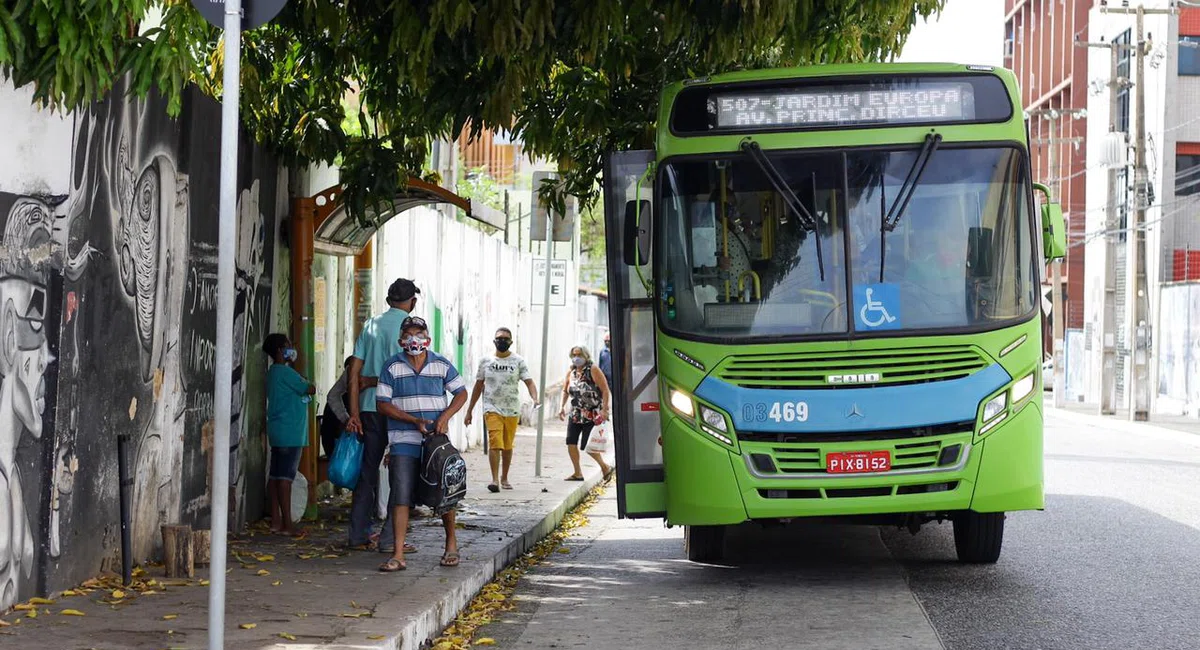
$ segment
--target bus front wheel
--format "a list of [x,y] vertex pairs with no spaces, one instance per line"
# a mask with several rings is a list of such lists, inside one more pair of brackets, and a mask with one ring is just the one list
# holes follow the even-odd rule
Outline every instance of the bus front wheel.
[[704,563],[714,563],[719,562],[723,559],[724,549],[725,526],[686,526],[685,531],[685,548],[689,561]]
[[958,559],[963,563],[990,564],[997,562],[1001,552],[1003,538],[1005,513],[979,513],[971,511],[957,513],[953,520],[954,539]]

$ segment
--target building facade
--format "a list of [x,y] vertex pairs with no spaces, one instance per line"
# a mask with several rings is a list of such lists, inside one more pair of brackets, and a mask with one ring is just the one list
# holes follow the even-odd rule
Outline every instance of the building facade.
[[[1126,260],[1132,215],[1140,199],[1146,211],[1141,230],[1145,238],[1147,287],[1145,319],[1150,365],[1150,393],[1153,412],[1196,415],[1200,405],[1200,279],[1200,120],[1193,109],[1200,100],[1200,9],[1179,8],[1173,13],[1147,14],[1143,20],[1144,44],[1144,79],[1139,79],[1134,48],[1117,48],[1117,85],[1110,91],[1112,52],[1109,47],[1091,47],[1087,169],[1091,172],[1087,188],[1085,314],[1073,400],[1099,404],[1104,391],[1111,390],[1115,409],[1128,409],[1131,377],[1128,369],[1136,328],[1131,332],[1127,322],[1131,301]],[[1106,12],[1098,5],[1091,10],[1087,40],[1094,44],[1136,45],[1136,16]],[[1144,94],[1145,154],[1148,175],[1145,197],[1137,197],[1132,166],[1137,140],[1137,92]],[[1127,165],[1116,168],[1114,187],[1109,187],[1102,144],[1110,128],[1125,135]],[[1105,388],[1103,350],[1106,337],[1116,345],[1112,387]],[[1115,311],[1115,328],[1107,334],[1101,326],[1106,308]],[[1144,3],[1148,9],[1167,9],[1173,3],[1152,0]],[[1115,92],[1115,114],[1109,109]],[[1106,281],[1114,290],[1105,292]]]
[[[1079,242],[1084,235],[1086,202],[1086,160],[1084,142],[1089,120],[1079,109],[1086,109],[1088,97],[1088,52],[1075,44],[1077,38],[1087,33],[1091,0],[1006,0],[1004,65],[1015,72],[1021,89],[1023,106],[1029,118],[1033,178],[1052,185],[1057,181],[1057,197],[1063,208],[1070,243]],[[1081,247],[1073,246],[1068,251],[1062,271],[1065,324],[1067,328],[1083,327],[1085,258]],[[1045,273],[1044,295],[1050,296],[1049,273]],[[1057,156],[1056,170],[1050,167]]]

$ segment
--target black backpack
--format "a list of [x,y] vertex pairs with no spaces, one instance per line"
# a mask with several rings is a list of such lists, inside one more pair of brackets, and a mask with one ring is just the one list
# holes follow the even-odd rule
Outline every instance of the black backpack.
[[450,511],[465,497],[467,488],[467,469],[465,461],[446,434],[433,434],[424,439],[422,453],[422,465],[418,485],[418,502],[434,510],[435,514],[440,515]]

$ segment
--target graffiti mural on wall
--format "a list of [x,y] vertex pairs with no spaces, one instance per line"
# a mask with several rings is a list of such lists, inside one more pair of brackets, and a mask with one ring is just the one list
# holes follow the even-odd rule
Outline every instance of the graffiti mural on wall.
[[[126,99],[119,93],[75,116],[70,193],[62,197],[0,195],[3,241],[0,245],[0,611],[26,596],[72,584],[114,562],[119,551],[117,437],[131,440],[133,558],[138,561],[155,556],[161,524],[179,522],[208,525],[215,344],[218,145],[219,106],[191,90],[179,120],[168,119],[161,98]],[[261,360],[247,354],[266,332],[269,319],[274,217],[279,179],[275,164],[246,145],[238,209],[240,231],[235,319],[232,475],[236,508],[249,480],[261,477],[261,455],[245,451],[245,441],[261,432]]]

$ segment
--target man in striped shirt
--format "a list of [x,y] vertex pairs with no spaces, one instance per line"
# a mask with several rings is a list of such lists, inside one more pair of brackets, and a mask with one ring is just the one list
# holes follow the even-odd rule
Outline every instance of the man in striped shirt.
[[[391,359],[381,372],[376,390],[377,411],[388,418],[390,501],[396,544],[393,556],[380,566],[380,571],[391,572],[405,569],[404,548],[410,509],[414,504],[420,470],[423,438],[434,433],[447,433],[450,419],[465,405],[467,397],[464,380],[450,361],[428,349],[430,344],[427,325],[423,319],[409,316],[402,322],[400,344],[403,351]],[[455,511],[451,510],[442,516],[446,537],[445,551],[440,564],[449,567],[459,565],[455,523]],[[447,400],[447,393],[454,396]]]

